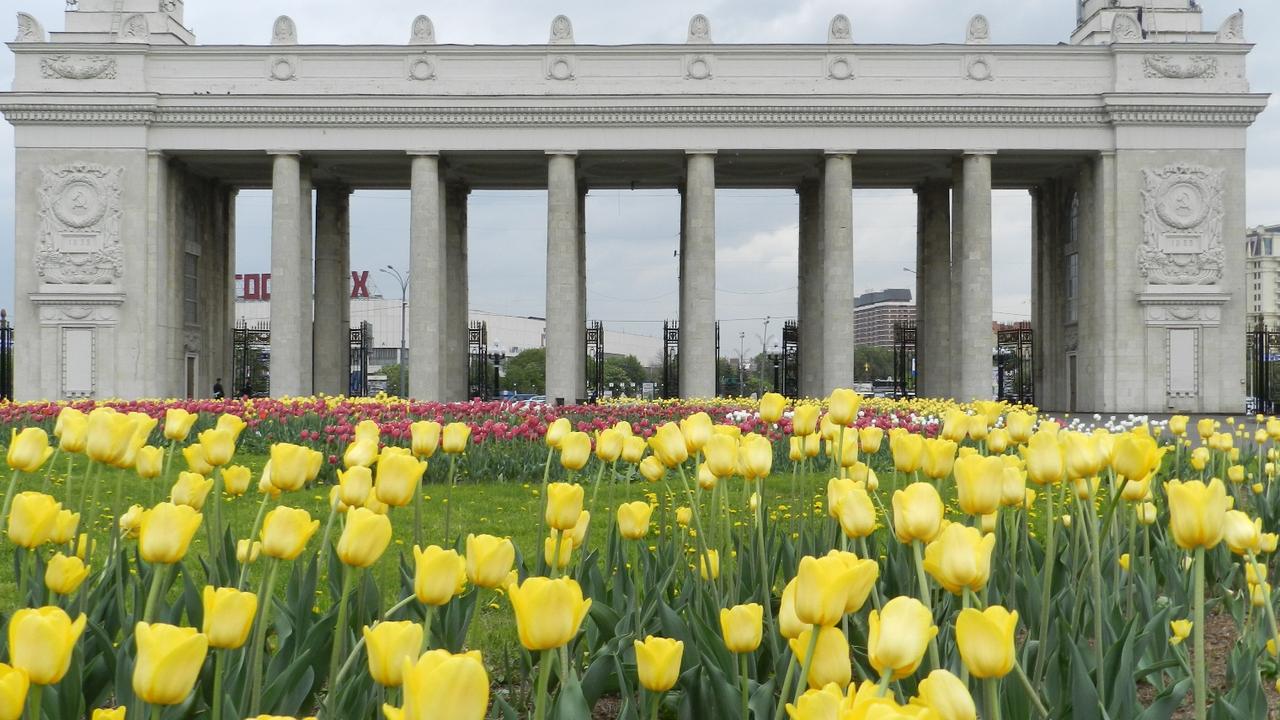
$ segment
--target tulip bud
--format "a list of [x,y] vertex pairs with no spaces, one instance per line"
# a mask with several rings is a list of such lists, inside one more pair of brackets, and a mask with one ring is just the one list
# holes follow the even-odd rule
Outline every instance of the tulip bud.
[[648,534],[649,526],[653,508],[649,503],[641,501],[635,501],[619,505],[617,512],[617,520],[619,532],[624,539],[635,540],[642,539]]
[[7,453],[7,463],[14,471],[34,472],[40,469],[48,458],[53,454],[53,450],[49,445],[47,433],[43,429],[37,428],[24,428],[20,434],[16,429],[11,431],[11,439]]
[[73,651],[86,624],[86,617],[82,614],[73,622],[62,608],[49,606],[36,609],[25,608],[16,610],[10,618],[8,631],[10,663],[14,669],[24,671],[32,684],[43,686],[59,683],[69,670]]
[[718,579],[720,572],[720,564],[718,551],[714,549],[707,549],[705,555],[699,555],[699,571],[703,580],[713,580]]
[[170,408],[166,410],[164,430],[164,435],[167,440],[180,442],[185,441],[191,429],[199,417],[198,413],[192,413],[180,408]]
[[8,521],[8,535],[13,544],[29,549],[34,549],[47,542],[54,531],[61,506],[54,498],[46,494],[32,491],[24,491],[14,496]]
[[889,600],[880,611],[872,610],[869,617],[868,660],[879,674],[892,673],[893,678],[901,678],[912,674],[919,665],[931,641],[938,631],[932,620],[932,614],[920,601],[910,597],[901,596]]
[[944,508],[941,498],[932,484],[917,482],[909,485],[903,490],[896,490],[892,498],[894,517],[894,532],[901,543],[908,544],[917,540],[928,542],[934,539],[940,531],[944,512]]
[[260,554],[262,544],[258,541],[251,541],[247,539],[242,539],[237,541],[236,552],[237,561],[243,565],[251,564],[257,560]]
[[237,649],[243,646],[247,640],[254,621],[258,603],[258,598],[254,593],[241,591],[235,588],[216,588],[206,585],[202,593],[203,617],[203,632],[207,638],[210,647],[222,649]]
[[838,626],[825,626],[820,628],[809,627],[796,638],[790,640],[790,645],[796,660],[803,667],[806,660],[812,634],[817,630],[818,634],[812,658],[809,662],[808,687],[814,689],[833,683],[843,687],[849,684],[852,674],[848,640]]
[[1170,622],[1172,636],[1170,640],[1170,645],[1177,645],[1190,636],[1193,624],[1190,620],[1183,619]]
[[132,684],[135,694],[144,701],[153,705],[176,705],[183,702],[192,691],[207,654],[208,638],[193,628],[187,628],[158,623],[152,624],[140,622],[136,628],[137,657],[134,666]]
[[261,531],[262,551],[269,557],[284,560],[293,560],[304,550],[309,540],[319,526],[319,520],[312,520],[310,514],[305,510],[284,506],[280,506],[267,513]]
[[512,584],[507,589],[516,619],[518,634],[522,644],[527,650],[536,651],[558,648],[568,643],[576,634],[591,605],[591,599],[584,599],[579,584],[571,578],[550,579],[542,577],[529,577],[521,584]]
[[61,509],[55,517],[49,536],[48,541],[54,544],[63,545],[71,542],[76,539],[80,515],[67,509]]
[[720,610],[720,619],[722,634],[727,649],[731,652],[737,654],[752,652],[758,648],[762,640],[763,607],[756,603],[750,603]]
[[936,581],[950,592],[959,595],[967,588],[975,592],[980,592],[989,579],[991,556],[995,543],[995,535],[984,535],[979,529],[952,523],[942,530],[936,539],[925,547],[923,567]]
[[453,549],[445,550],[433,544],[424,550],[414,546],[415,566],[414,589],[417,599],[423,604],[437,607],[445,605],[456,595],[461,593],[467,580],[466,561]]
[[828,405],[827,415],[833,424],[847,426],[852,425],[857,416],[862,399],[860,395],[852,390],[843,388],[839,388],[832,391],[827,401]]
[[[422,478],[427,468],[427,463],[409,454],[383,455],[377,465],[377,474],[374,492],[378,501],[393,507],[403,507],[408,505],[419,491]],[[357,486],[352,488],[354,496],[363,480],[352,479]]]
[[[23,716],[24,709],[29,690],[30,681],[26,672],[0,662],[0,720],[20,720]],[[98,719],[97,711],[95,711],[94,720]],[[122,714],[118,720],[123,720]]]
[[139,527],[139,551],[142,558],[149,563],[171,564],[176,563],[185,557],[191,540],[201,523],[202,517],[199,512],[187,505],[179,505],[163,502],[144,512]]
[[584,491],[583,486],[574,484],[558,482],[549,484],[547,490],[547,502],[545,516],[548,527],[560,530],[568,530],[573,528],[577,523],[582,510]]
[[404,707],[395,715],[388,711],[387,716],[415,720],[428,717],[449,718],[459,720],[481,720],[487,715],[490,683],[479,651],[451,654],[445,650],[434,650],[424,654],[415,661],[406,660],[403,664]]
[[551,448],[559,448],[561,442],[567,435],[573,431],[573,426],[568,418],[560,417],[549,424],[545,432],[544,439],[547,446]]
[[409,621],[380,622],[371,628],[366,625],[363,629],[363,635],[366,641],[368,664],[371,677],[382,687],[399,687],[403,684],[406,668],[412,668],[414,660],[418,658],[422,650],[424,629],[422,625]]
[[952,720],[977,719],[977,713],[975,704],[966,684],[953,674],[945,669],[936,669],[919,683],[917,697],[913,699],[912,704],[920,704],[933,710],[940,719]]
[[642,686],[651,692],[661,693],[671,689],[678,679],[683,650],[683,642],[649,635],[642,641],[638,640],[634,641],[638,677]]
[[509,539],[496,537],[489,535],[479,535],[469,534],[466,543],[466,571],[468,578],[475,586],[492,589],[502,586],[512,568],[514,561],[514,547]]
[[362,507],[351,509],[347,514],[346,524],[336,547],[336,552],[340,560],[348,566],[359,568],[367,568],[373,565],[384,553],[392,538],[392,528],[390,520],[387,516]]
[[181,472],[178,479],[174,484],[171,490],[171,501],[176,505],[183,505],[188,506],[197,511],[201,511],[209,493],[213,486],[213,480],[192,472]]
[[1169,509],[1169,529],[1179,547],[1190,550],[1199,547],[1211,549],[1223,538],[1228,510],[1232,504],[1221,481],[1215,478],[1207,484],[1197,480],[1182,482],[1172,480],[1166,484]]
[[459,422],[451,422],[442,429],[442,450],[447,454],[460,454],[466,451],[471,431],[469,424]]
[[639,472],[648,482],[656,482],[662,479],[665,475],[667,471],[666,466],[655,456],[651,455],[643,459],[639,465]]
[[595,447],[595,455],[603,462],[612,463],[618,460],[621,455],[626,436],[616,429],[609,428],[599,432],[596,438]]
[[779,422],[786,408],[787,403],[787,399],[779,393],[773,392],[767,392],[761,398],[759,404],[759,416],[762,422],[769,424],[775,424]]
[[69,595],[75,592],[89,574],[89,570],[80,558],[59,553],[50,559],[45,574],[45,585],[50,591],[60,595]]
[[590,458],[592,449],[591,438],[584,432],[571,432],[562,439],[559,446],[560,452],[560,463],[567,471],[574,472],[581,470],[587,463]]
[[235,450],[235,439],[231,430],[213,428],[202,432],[199,436],[199,442],[202,447],[206,461],[215,467],[219,467],[228,463],[234,454]]
[[573,546],[572,542],[563,537],[563,533],[559,533],[559,538],[557,531],[552,530],[552,535],[544,539],[544,559],[548,567],[554,570],[567,568],[571,561]]
[[688,527],[692,521],[692,512],[690,507],[678,507],[676,513],[676,518],[677,524],[683,527]]

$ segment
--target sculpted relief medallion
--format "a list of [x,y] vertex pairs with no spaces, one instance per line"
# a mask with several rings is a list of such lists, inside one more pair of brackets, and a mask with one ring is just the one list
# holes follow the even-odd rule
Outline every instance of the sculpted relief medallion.
[[123,169],[87,163],[43,168],[43,181],[39,193],[40,238],[35,257],[35,268],[44,282],[55,284],[109,284],[123,275],[123,253],[120,241],[120,198]]
[[117,67],[115,58],[104,56],[59,55],[41,58],[41,74],[43,78],[50,79],[58,78],[76,80],[105,79],[115,79],[117,71]]
[[1224,209],[1223,192],[1224,171],[1193,165],[1173,165],[1158,169],[1145,169],[1142,196],[1144,237],[1138,252],[1139,271],[1152,285],[1213,285],[1221,280],[1224,264],[1222,238]]

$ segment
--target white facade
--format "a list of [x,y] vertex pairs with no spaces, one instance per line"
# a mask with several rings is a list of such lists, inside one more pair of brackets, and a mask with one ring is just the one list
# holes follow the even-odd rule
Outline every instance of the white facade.
[[606,46],[575,43],[570,21],[557,16],[545,45],[457,46],[436,44],[431,20],[419,16],[401,46],[308,46],[292,18],[278,18],[264,46],[199,46],[182,26],[182,0],[80,0],[62,32],[46,33],[37,19],[20,13],[13,90],[0,95],[0,109],[16,129],[16,322],[39,341],[22,344],[15,388],[21,397],[172,395],[229,374],[229,329],[233,320],[234,192],[247,186],[272,188],[272,392],[281,395],[342,388],[340,331],[348,320],[340,286],[350,269],[347,203],[352,187],[410,188],[410,271],[414,279],[409,335],[434,349],[438,363],[412,363],[410,386],[424,399],[458,399],[466,393],[467,195],[470,188],[547,187],[547,390],[550,398],[584,398],[585,194],[595,187],[677,187],[682,192],[680,382],[682,395],[709,395],[715,387],[715,189],[726,187],[792,187],[800,193],[799,304],[802,394],[819,395],[853,382],[853,187],[912,187],[919,192],[920,385],[933,394],[969,399],[991,393],[991,189],[1024,188],[1034,196],[1033,307],[1037,401],[1045,408],[1105,411],[1238,411],[1244,404],[1244,352],[1235,352],[1245,326],[1244,250],[1235,239],[1244,236],[1245,132],[1268,98],[1249,89],[1242,13],[1207,32],[1193,0],[1083,0],[1071,45],[1003,45],[985,16],[956,29],[957,43],[920,46],[853,43],[851,20],[841,15],[811,44],[715,44],[709,19],[694,15],[684,44]]
[[1280,225],[1254,227],[1249,230],[1246,239],[1247,264],[1245,277],[1248,297],[1248,329],[1260,327],[1280,328]]

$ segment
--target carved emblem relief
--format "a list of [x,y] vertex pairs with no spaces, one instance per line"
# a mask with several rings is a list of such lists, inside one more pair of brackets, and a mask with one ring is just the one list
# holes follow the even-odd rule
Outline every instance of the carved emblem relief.
[[837,14],[831,21],[829,27],[828,44],[848,43],[852,43],[851,30],[851,23],[848,17],[843,14]]
[[1233,14],[1226,19],[1220,27],[1216,37],[1217,42],[1224,43],[1241,43],[1245,42],[1244,31],[1244,14],[1242,10]]
[[702,55],[695,55],[686,59],[686,79],[703,80],[711,77],[712,73],[712,62],[710,56]]
[[410,44],[434,44],[436,43],[433,23],[428,16],[422,15],[418,15],[414,20],[411,27],[411,33]]
[[123,275],[124,265],[120,234],[122,176],[124,168],[85,163],[42,168],[43,180],[39,193],[40,241],[35,257],[35,267],[44,282],[55,284],[110,284]]
[[272,45],[295,45],[298,43],[296,26],[293,20],[287,15],[281,15],[274,21],[273,26],[271,42]]
[[855,78],[855,62],[854,58],[847,56],[835,56],[828,59],[828,78],[838,80],[846,80]]
[[993,59],[987,56],[978,55],[965,57],[965,75],[968,79],[978,81],[989,81],[994,80]]
[[1213,285],[1221,279],[1224,265],[1224,254],[1222,237],[1224,209],[1224,171],[1193,165],[1171,165],[1160,169],[1143,171],[1145,183],[1142,199],[1144,237],[1138,252],[1139,272],[1153,285]]
[[979,14],[972,17],[968,23],[966,37],[966,44],[986,44],[990,42],[990,27],[989,22],[984,15]]
[[546,78],[561,81],[574,80],[576,76],[576,59],[574,56],[560,55],[548,57],[546,63]]
[[553,19],[550,32],[549,44],[573,44],[574,40],[571,22],[565,15],[558,15]]
[[41,73],[43,78],[57,78],[78,80],[101,79],[112,79],[116,78],[117,66],[115,58],[103,56],[79,56],[60,55],[41,58]]
[[407,59],[406,68],[407,75],[410,80],[420,81],[433,80],[436,76],[436,70],[434,58],[428,55],[420,55]]
[[150,30],[145,16],[139,12],[125,18],[120,27],[117,37],[118,42],[137,43],[150,43]]
[[1112,25],[1112,42],[1121,43],[1131,43],[1142,42],[1144,35],[1136,16],[1126,13],[1118,13],[1114,18]]
[[1177,58],[1166,55],[1153,55],[1144,57],[1144,75],[1149,78],[1159,77],[1176,79],[1209,78],[1216,77],[1218,68],[1217,58],[1206,56],[1193,56],[1186,58]]
[[268,72],[271,80],[282,81],[290,81],[297,79],[298,64],[299,62],[297,56],[272,56],[268,62]]
[[699,14],[695,14],[691,19],[689,23],[687,43],[711,43],[710,30],[710,24],[708,19],[705,15]]
[[35,17],[27,13],[21,12],[17,12],[17,34],[15,38],[15,42],[20,43],[44,42],[46,37],[43,27]]

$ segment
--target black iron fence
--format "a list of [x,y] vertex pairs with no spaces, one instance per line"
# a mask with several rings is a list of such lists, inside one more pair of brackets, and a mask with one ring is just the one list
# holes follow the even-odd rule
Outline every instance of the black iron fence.
[[1246,333],[1247,382],[1246,403],[1246,413],[1274,413],[1280,405],[1280,329],[1260,327]]
[[474,321],[469,324],[468,347],[468,398],[491,399],[497,389],[497,383],[490,380],[496,380],[490,370],[490,360],[487,327],[487,323],[480,321]]
[[585,344],[587,356],[586,375],[587,401],[596,402],[603,396],[605,383],[605,363],[604,330],[602,321],[587,322],[585,330]]
[[997,350],[994,360],[996,371],[997,395],[998,399],[1014,403],[1029,404],[1034,403],[1034,374],[1033,370],[1034,336],[1033,330],[1028,324],[1010,328],[1003,328],[997,331]]
[[8,319],[6,310],[0,308],[0,400],[12,400],[14,396],[14,328]]
[[372,353],[373,334],[371,322],[363,321],[360,325],[349,329],[349,379],[348,396],[357,397],[370,395],[369,372],[370,357]]
[[915,397],[917,390],[916,359],[916,324],[912,321],[895,323],[893,329],[893,395],[897,398]]

